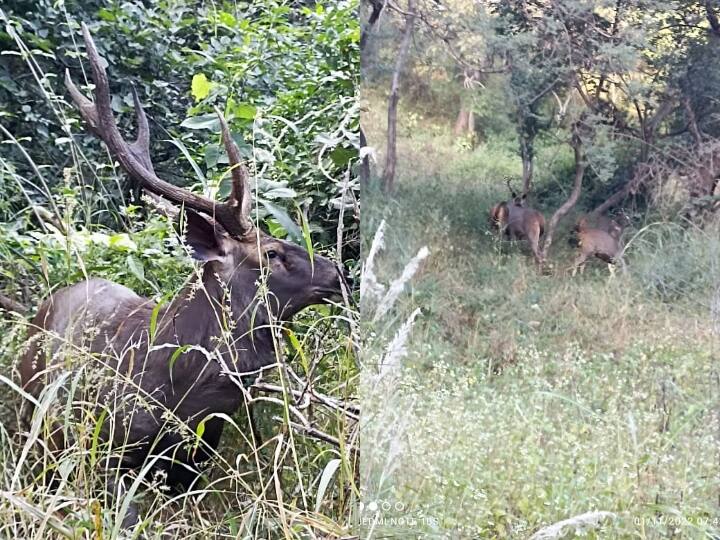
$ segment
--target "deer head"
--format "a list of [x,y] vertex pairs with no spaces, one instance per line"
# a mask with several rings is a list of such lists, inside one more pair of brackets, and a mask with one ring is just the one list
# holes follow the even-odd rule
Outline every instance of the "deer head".
[[271,237],[256,227],[250,216],[252,201],[248,171],[240,158],[240,154],[222,114],[216,109],[222,132],[222,137],[231,167],[232,189],[227,201],[221,203],[170,184],[156,176],[150,156],[148,121],[134,87],[133,94],[138,130],[136,140],[128,144],[119,132],[111,107],[110,89],[106,72],[87,26],[83,22],[82,29],[95,85],[94,102],[83,96],[66,71],[65,83],[71,96],[93,133],[104,141],[111,153],[131,178],[146,190],[185,208],[187,216],[185,241],[192,249],[193,257],[204,263],[204,274],[218,276],[226,283],[255,283],[263,272],[267,272],[267,285],[271,298],[271,308],[276,316],[286,319],[308,305],[320,303],[340,293],[340,275],[334,263],[318,254],[312,260],[306,250],[292,243]]
[[520,195],[513,189],[510,183],[510,177],[506,177],[506,183],[509,190],[511,194],[511,197],[508,203],[518,207],[526,207],[527,201],[527,193],[525,192]]

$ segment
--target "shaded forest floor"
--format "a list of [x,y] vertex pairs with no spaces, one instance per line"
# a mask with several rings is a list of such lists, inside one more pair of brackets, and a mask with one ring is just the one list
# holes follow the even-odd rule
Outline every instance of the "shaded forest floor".
[[[399,322],[418,306],[423,310],[411,334],[395,399],[403,420],[389,437],[396,437],[394,454],[371,451],[387,442],[364,440],[363,466],[373,481],[367,499],[397,503],[373,529],[375,534],[399,537],[525,538],[545,525],[595,510],[614,512],[616,517],[587,532],[585,538],[707,538],[720,532],[720,367],[717,362],[720,327],[720,244],[716,228],[699,230],[659,221],[651,214],[638,214],[626,234],[628,273],[611,275],[603,263],[590,263],[584,274],[571,277],[567,271],[574,255],[567,239],[574,216],[567,217],[551,250],[552,271],[542,275],[536,271],[526,246],[500,242],[488,231],[487,212],[492,204],[507,197],[504,174],[519,175],[519,160],[506,145],[489,142],[470,150],[461,146],[442,128],[400,127],[398,175],[394,197],[381,196],[374,187],[364,191],[363,237],[367,247],[381,220],[386,219],[385,249],[376,261],[378,274],[386,280],[398,276],[403,266],[423,245],[431,252],[395,314]],[[371,145],[381,149],[382,103],[365,123]],[[375,422],[385,422],[381,403],[369,403],[364,409]],[[377,327],[378,345],[393,335]],[[547,218],[555,208],[541,207]],[[414,518],[401,523],[388,518]]]

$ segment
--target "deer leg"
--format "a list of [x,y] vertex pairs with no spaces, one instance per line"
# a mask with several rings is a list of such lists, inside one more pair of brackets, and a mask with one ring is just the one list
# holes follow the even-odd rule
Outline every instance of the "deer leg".
[[539,248],[539,242],[540,232],[539,227],[535,226],[530,232],[528,239],[537,265],[540,270],[542,270],[543,264],[543,260],[542,255]]
[[621,270],[623,274],[627,274],[627,267],[623,257],[621,256],[617,258],[620,264]]
[[538,267],[538,269],[542,271],[544,263],[544,261],[540,252],[538,244],[533,242],[532,249],[535,261]]
[[248,421],[250,430],[250,434],[253,441],[256,447],[261,447],[263,443],[261,433],[259,429],[255,415],[254,407],[251,406],[248,411]]
[[586,261],[588,256],[583,252],[581,252],[579,256],[576,259],[573,264],[572,276],[574,277],[575,276],[578,269],[579,267],[581,270],[581,274],[584,269],[584,265]]
[[168,451],[173,460],[167,467],[167,484],[174,492],[189,491],[202,475],[202,464],[211,458],[219,444],[225,422],[221,418],[212,417],[205,424],[205,429],[200,444],[189,450],[183,447],[188,442],[181,439],[177,439],[171,434],[166,435],[166,440],[163,445]]

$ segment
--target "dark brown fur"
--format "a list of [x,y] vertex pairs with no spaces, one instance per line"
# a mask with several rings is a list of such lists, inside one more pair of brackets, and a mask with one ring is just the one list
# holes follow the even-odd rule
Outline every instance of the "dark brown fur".
[[[81,374],[85,380],[82,395],[64,397],[74,402],[95,403],[97,419],[103,410],[108,413],[100,434],[121,457],[107,466],[135,469],[155,458],[155,467],[166,470],[169,485],[189,486],[196,477],[198,464],[207,459],[218,446],[224,421],[215,415],[236,413],[243,399],[240,376],[278,361],[272,330],[307,306],[339,297],[341,282],[335,263],[317,254],[312,260],[306,250],[295,244],[273,238],[254,227],[249,215],[251,205],[247,174],[223,117],[219,116],[225,145],[232,165],[233,190],[228,201],[220,204],[177,188],[156,177],[150,161],[147,122],[135,96],[140,135],[135,143],[127,144],[118,133],[112,114],[106,74],[86,26],[82,27],[96,85],[94,104],[84,97],[68,78],[68,89],[93,132],[103,139],[129,175],[144,187],[187,206],[186,242],[203,267],[171,303],[159,307],[120,284],[94,278],[57,291],[42,304],[32,322],[28,349],[20,365],[23,388],[38,398],[46,386],[64,373]],[[48,441],[52,450],[66,446],[58,428]],[[131,506],[123,524],[130,525],[137,521],[137,510]],[[194,434],[205,419],[205,429],[199,446]],[[194,211],[218,208],[218,212],[207,218]],[[116,493],[118,488],[110,478],[107,489]],[[150,322],[157,308],[156,326]],[[29,416],[33,409],[27,405],[24,415]]]

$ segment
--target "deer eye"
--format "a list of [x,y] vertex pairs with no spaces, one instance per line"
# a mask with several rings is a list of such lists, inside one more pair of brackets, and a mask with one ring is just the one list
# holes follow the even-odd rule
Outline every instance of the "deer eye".
[[274,250],[268,250],[266,253],[266,254],[269,259],[273,259],[277,257],[278,255],[278,253]]

